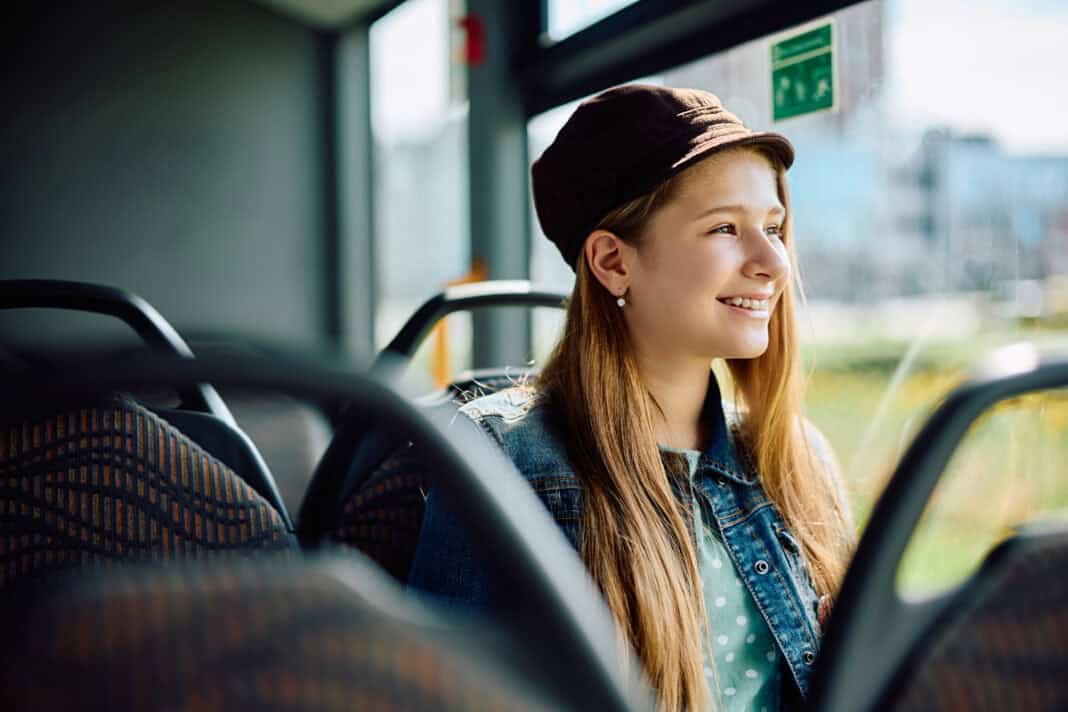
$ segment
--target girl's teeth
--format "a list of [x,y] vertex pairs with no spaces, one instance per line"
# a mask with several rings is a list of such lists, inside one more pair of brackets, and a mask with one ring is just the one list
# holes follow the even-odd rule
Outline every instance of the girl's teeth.
[[745,298],[736,297],[724,301],[729,304],[734,306],[753,310],[757,309],[764,310],[768,309],[770,305],[767,300],[753,300]]

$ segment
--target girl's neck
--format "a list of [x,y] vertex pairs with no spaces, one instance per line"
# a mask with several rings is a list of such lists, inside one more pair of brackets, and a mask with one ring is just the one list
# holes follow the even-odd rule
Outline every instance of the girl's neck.
[[671,447],[702,450],[705,445],[705,433],[701,416],[711,375],[711,364],[698,359],[674,358],[660,354],[646,354],[638,353],[638,365],[642,380],[663,412],[654,412],[654,433],[659,444]]

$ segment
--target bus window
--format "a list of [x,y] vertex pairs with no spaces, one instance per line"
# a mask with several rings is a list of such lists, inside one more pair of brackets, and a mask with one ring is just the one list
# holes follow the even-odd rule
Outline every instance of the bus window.
[[974,424],[954,454],[910,542],[898,572],[898,589],[908,597],[926,596],[960,583],[979,566],[991,549],[1018,527],[1068,519],[1068,389],[1043,391],[1003,401]]
[[[933,405],[964,377],[966,367],[987,349],[1022,339],[1055,348],[1068,342],[1068,134],[1059,118],[1068,100],[1068,86],[1058,74],[1067,61],[1068,6],[1043,1],[1022,5],[1003,0],[930,4],[912,0],[869,0],[810,23],[833,21],[835,64],[839,77],[835,109],[773,121],[771,79],[771,45],[797,29],[756,40],[660,73],[657,82],[713,91],[749,126],[784,132],[796,146],[798,159],[789,172],[794,232],[806,302],[801,314],[803,353],[810,375],[807,415],[830,437],[844,469],[855,514],[862,525],[904,447]],[[538,116],[528,125],[532,157],[550,140],[571,106]],[[570,271],[549,246],[532,254],[531,272],[536,278],[571,279]],[[556,337],[552,327],[536,324],[535,345],[543,349]]]
[[[377,281],[374,347],[381,350],[425,299],[469,273],[468,189],[466,91],[462,79],[464,67],[453,60],[457,32],[452,22],[462,14],[452,0],[408,0],[373,24],[370,31],[375,240],[374,247]],[[470,321],[466,314],[448,318],[447,345],[453,373],[470,366]],[[429,390],[435,343],[431,338],[416,357],[416,367],[410,369],[414,389]]]
[[635,2],[635,0],[549,0],[544,5],[546,13],[545,21],[546,27],[545,37],[548,42],[557,42],[587,27],[621,9]]

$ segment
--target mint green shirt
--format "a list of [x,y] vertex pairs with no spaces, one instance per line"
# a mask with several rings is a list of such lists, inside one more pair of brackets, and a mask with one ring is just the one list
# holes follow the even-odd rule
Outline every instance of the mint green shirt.
[[[697,497],[694,503],[694,528],[697,533],[697,558],[709,623],[709,636],[713,659],[705,650],[705,672],[712,695],[720,700],[720,709],[731,711],[773,712],[779,710],[781,702],[781,657],[773,637],[751,595],[736,572],[728,553],[714,528],[714,519],[703,497]],[[696,450],[664,448],[684,455],[689,466],[689,477],[694,478],[701,453]]]

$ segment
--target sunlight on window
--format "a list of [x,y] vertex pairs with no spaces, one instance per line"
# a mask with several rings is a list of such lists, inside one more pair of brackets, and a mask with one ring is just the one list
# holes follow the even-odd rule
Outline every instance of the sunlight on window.
[[552,41],[559,41],[587,27],[619,10],[635,2],[635,0],[547,0],[547,36]]
[[[770,48],[779,35],[758,40],[662,73],[665,84],[711,90],[750,126],[784,132],[797,148],[797,162],[789,172],[794,234],[807,301],[800,313],[803,350],[810,377],[807,414],[830,438],[844,467],[858,520],[862,524],[904,449],[938,400],[964,379],[970,365],[988,350],[1022,339],[1051,347],[1068,346],[1068,133],[1058,118],[1068,106],[1068,86],[1056,75],[1068,60],[1068,8],[1063,3],[953,0],[935,4],[914,0],[878,0],[856,4],[834,14],[839,82],[838,110],[772,122]],[[989,100],[994,97],[1012,112],[989,111]]]
[[[382,349],[420,305],[469,271],[469,235],[466,91],[462,79],[464,68],[455,58],[459,33],[453,21],[462,15],[462,3],[452,0],[408,0],[371,26],[371,63],[372,125],[374,140],[375,259],[378,278],[375,323],[375,346]],[[438,333],[424,344],[410,370],[414,390],[424,392],[432,388],[431,367],[437,353],[446,352],[454,372],[470,367],[470,320],[459,315],[449,318],[448,334]]]
[[898,572],[898,588],[905,596],[924,596],[961,583],[980,566],[991,550],[1017,527],[1052,520],[1068,523],[1068,389],[1033,394],[1001,402],[974,424],[950,462],[913,537]]

